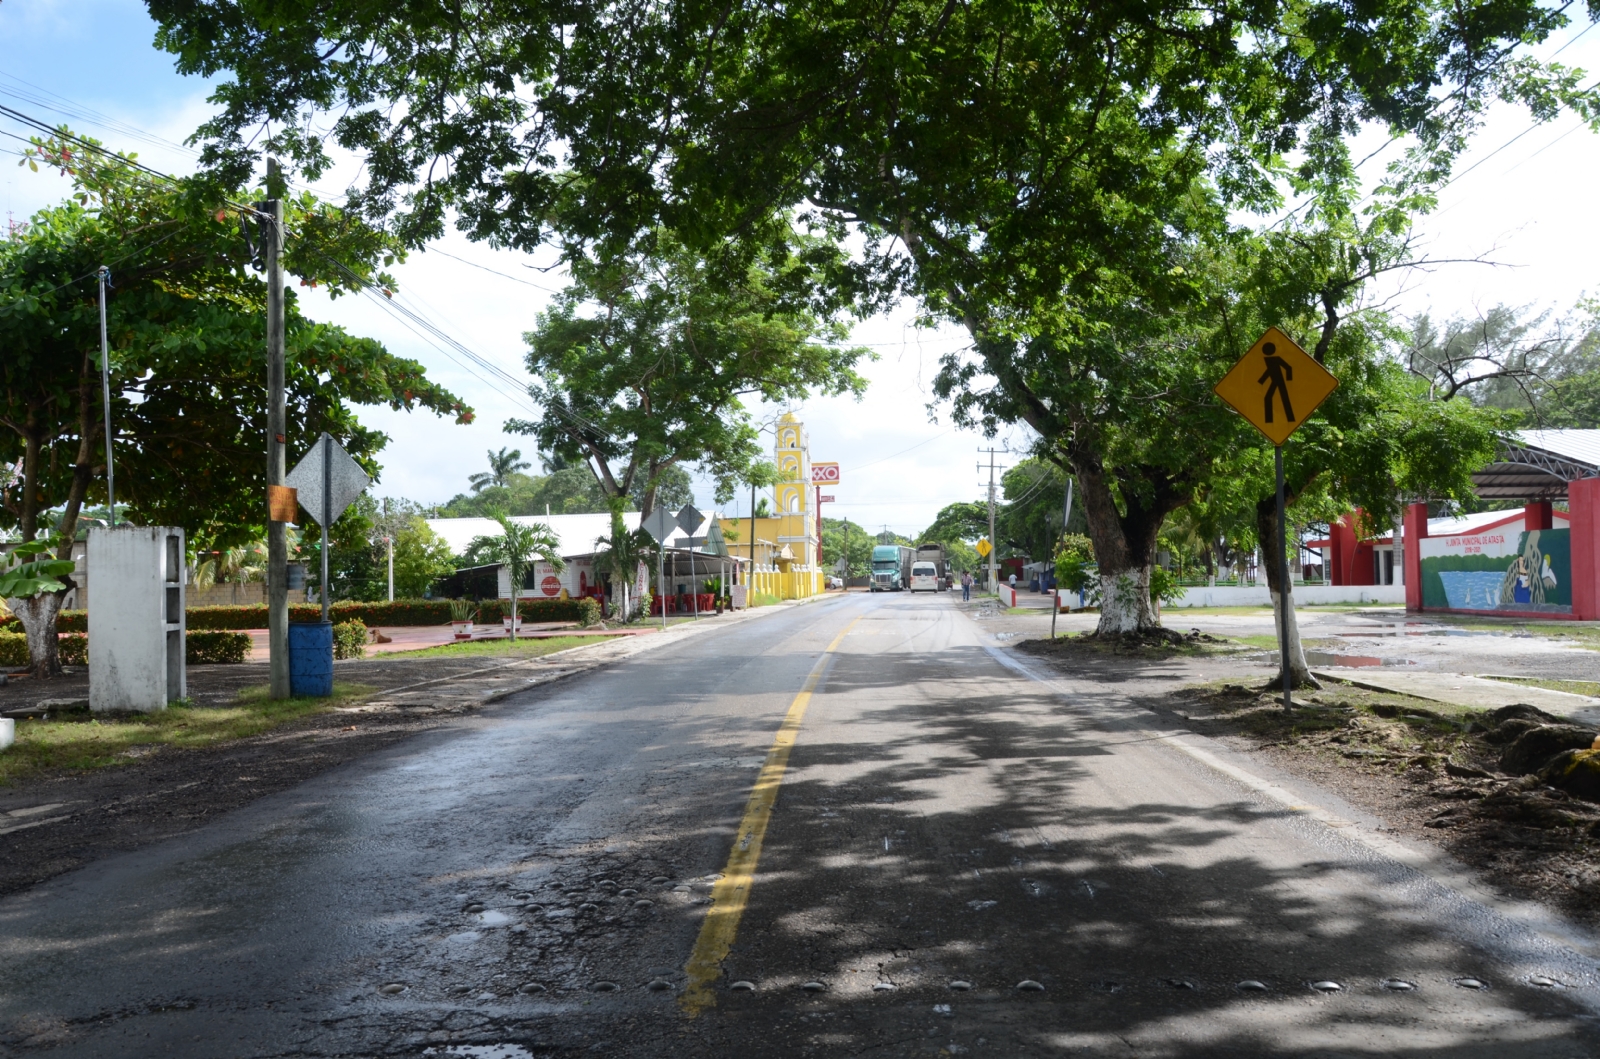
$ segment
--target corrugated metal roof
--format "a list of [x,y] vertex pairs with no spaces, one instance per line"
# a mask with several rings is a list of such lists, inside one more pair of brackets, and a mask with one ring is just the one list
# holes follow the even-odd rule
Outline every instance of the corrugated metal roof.
[[1600,429],[1552,429],[1548,430],[1525,430],[1517,432],[1517,437],[1526,445],[1559,455],[1578,462],[1587,464],[1600,475]]

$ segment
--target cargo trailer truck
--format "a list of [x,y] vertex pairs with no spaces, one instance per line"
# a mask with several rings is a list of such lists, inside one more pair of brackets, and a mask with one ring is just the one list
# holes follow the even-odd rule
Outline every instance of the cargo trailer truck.
[[909,547],[894,545],[875,545],[872,554],[872,571],[870,588],[872,592],[905,590],[909,585],[915,551]]

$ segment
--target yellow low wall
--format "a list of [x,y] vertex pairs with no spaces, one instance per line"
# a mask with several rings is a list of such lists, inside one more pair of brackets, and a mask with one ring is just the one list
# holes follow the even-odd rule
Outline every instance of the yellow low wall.
[[823,573],[816,571],[796,571],[759,572],[752,575],[752,587],[755,592],[777,597],[782,600],[806,598],[820,594],[824,590]]

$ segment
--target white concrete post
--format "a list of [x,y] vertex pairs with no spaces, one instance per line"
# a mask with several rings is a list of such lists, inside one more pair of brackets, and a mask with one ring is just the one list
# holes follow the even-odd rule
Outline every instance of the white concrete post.
[[132,711],[147,712],[164,709],[170,702],[186,698],[184,536],[181,527],[138,527],[125,525],[113,528],[91,527],[88,537],[88,564],[95,581],[95,599],[88,615],[90,705],[93,712]]

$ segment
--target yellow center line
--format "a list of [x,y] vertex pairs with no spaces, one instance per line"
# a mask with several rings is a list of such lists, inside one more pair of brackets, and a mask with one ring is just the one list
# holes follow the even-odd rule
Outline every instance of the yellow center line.
[[783,719],[749,798],[724,873],[712,888],[710,908],[686,966],[688,985],[679,1002],[691,1018],[716,1002],[712,987],[721,975],[721,964],[730,951],[748,899],[767,827],[791,752],[810,701],[832,654],[859,620],[857,616],[835,637],[816,663]]

